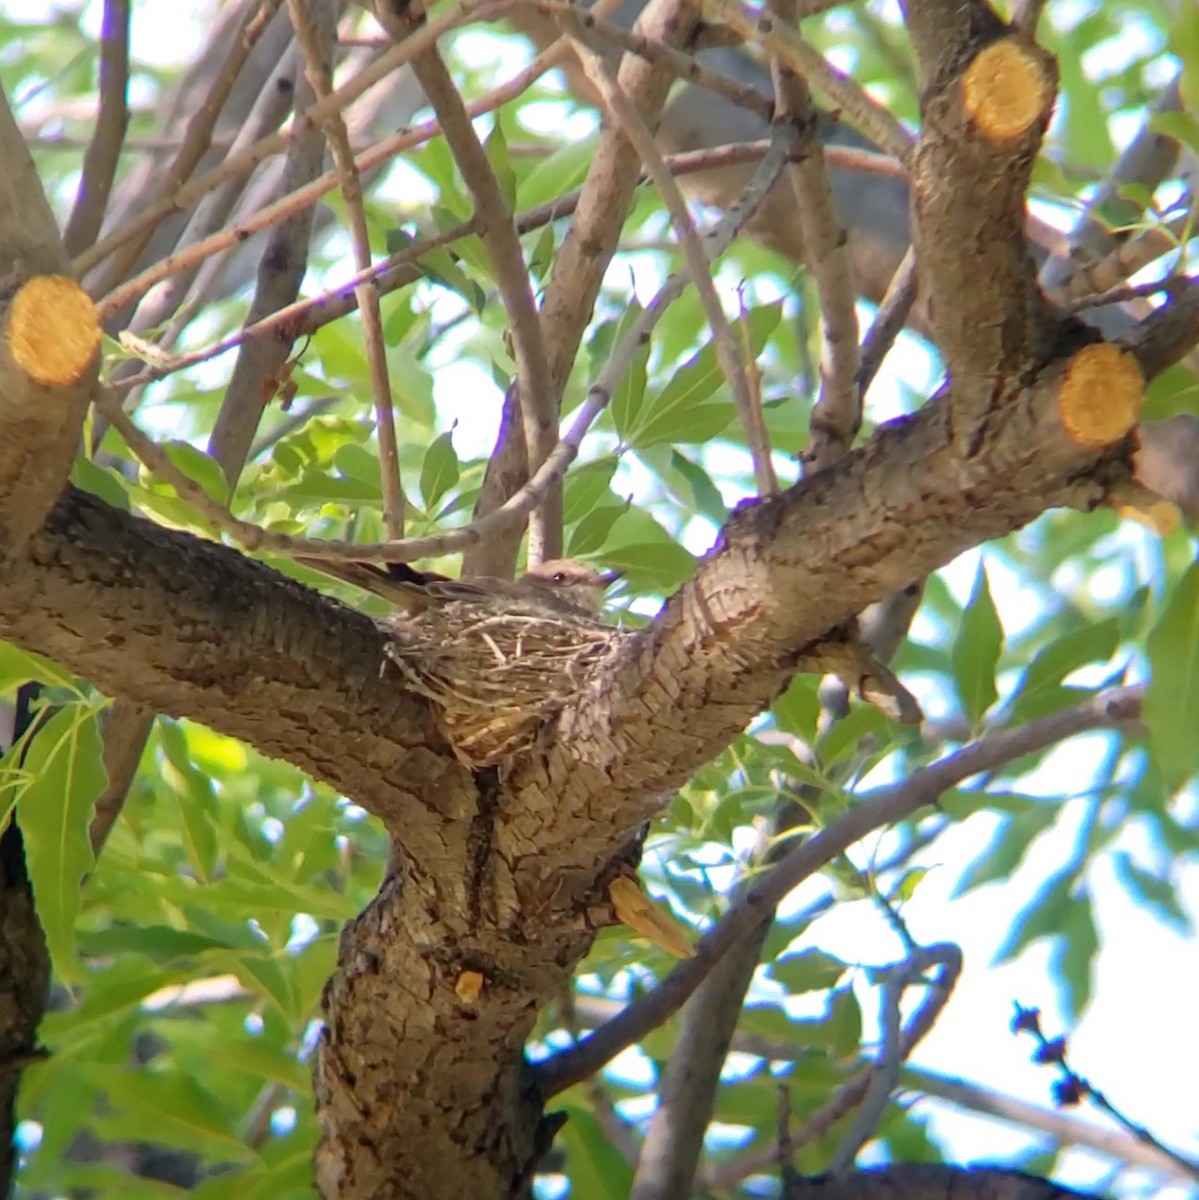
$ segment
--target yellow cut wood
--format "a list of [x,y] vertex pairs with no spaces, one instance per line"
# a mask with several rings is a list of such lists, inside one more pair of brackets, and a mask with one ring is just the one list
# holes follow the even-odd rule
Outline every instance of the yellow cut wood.
[[662,906],[657,904],[643,892],[635,880],[627,876],[618,876],[609,885],[609,894],[617,917],[624,923],[673,956],[680,958],[688,958],[696,956],[687,928]]

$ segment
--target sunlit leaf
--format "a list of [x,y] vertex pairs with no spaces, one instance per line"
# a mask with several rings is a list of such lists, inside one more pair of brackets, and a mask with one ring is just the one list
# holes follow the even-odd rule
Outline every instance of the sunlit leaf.
[[1170,790],[1174,790],[1199,769],[1199,663],[1199,563],[1188,569],[1168,600],[1164,610],[1148,639],[1147,648],[1152,676],[1146,691],[1143,714],[1150,731],[1152,748]]
[[1003,631],[991,594],[985,564],[980,561],[971,597],[963,613],[953,652],[953,669],[958,691],[964,710],[973,724],[977,724],[998,697],[995,680],[996,669],[1003,644]]
[[18,814],[24,838],[26,858],[41,921],[56,969],[69,978],[76,974],[74,940],[76,921],[80,909],[82,881],[95,861],[88,834],[96,800],[107,785],[97,709],[81,702],[61,708],[35,730],[21,765],[28,778],[18,803]]

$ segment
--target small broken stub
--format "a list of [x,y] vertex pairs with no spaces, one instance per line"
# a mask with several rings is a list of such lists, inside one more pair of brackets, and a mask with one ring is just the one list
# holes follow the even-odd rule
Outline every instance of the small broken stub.
[[1144,377],[1137,359],[1131,354],[1106,342],[1086,346],[1073,356],[1068,365],[1058,393],[1059,418],[1066,434],[1077,444],[1089,449],[1099,449],[1114,444],[1127,434],[1138,422],[1144,395]]
[[481,973],[471,970],[463,970],[454,983],[454,991],[460,1001],[465,1005],[472,1006],[476,1003],[482,992],[485,980]]

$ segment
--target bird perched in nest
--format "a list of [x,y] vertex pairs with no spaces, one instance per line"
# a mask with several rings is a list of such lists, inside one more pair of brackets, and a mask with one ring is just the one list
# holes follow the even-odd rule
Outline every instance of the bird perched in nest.
[[394,606],[387,655],[412,690],[430,700],[438,724],[458,759],[472,769],[503,765],[536,743],[543,728],[581,688],[592,670],[619,647],[626,633],[600,620],[604,589],[622,573],[603,571],[573,559],[551,560],[537,565],[516,581],[482,577],[455,580],[400,564],[379,565],[304,558],[297,561],[374,593]]
[[551,615],[597,617],[601,611],[605,589],[623,574],[618,571],[600,571],[587,563],[570,559],[552,559],[535,566],[515,581],[486,577],[458,580],[435,573],[419,571],[404,563],[377,564],[351,561],[342,562],[300,557],[296,561],[373,593],[392,604],[398,617],[411,617],[455,602],[476,605],[498,611],[514,609]]

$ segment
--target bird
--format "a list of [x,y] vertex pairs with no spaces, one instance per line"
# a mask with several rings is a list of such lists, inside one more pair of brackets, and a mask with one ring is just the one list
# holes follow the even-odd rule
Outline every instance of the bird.
[[517,580],[478,576],[467,580],[454,579],[432,572],[420,571],[405,563],[371,563],[348,560],[340,562],[297,555],[296,562],[369,591],[390,603],[397,618],[414,617],[450,603],[460,602],[507,611],[516,610],[552,616],[597,618],[601,611],[605,589],[624,574],[617,570],[602,571],[587,563],[572,559],[552,559],[536,565]]

